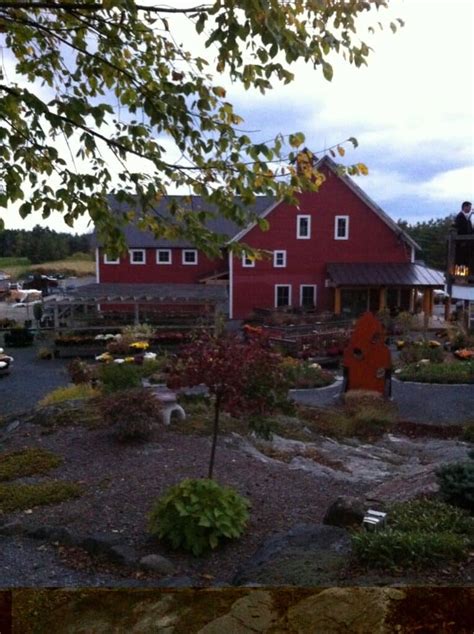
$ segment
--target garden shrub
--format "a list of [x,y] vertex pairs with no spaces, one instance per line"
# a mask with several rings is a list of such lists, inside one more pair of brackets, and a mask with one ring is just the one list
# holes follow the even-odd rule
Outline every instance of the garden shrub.
[[324,387],[332,384],[335,380],[333,374],[323,369],[317,364],[306,361],[299,361],[295,359],[285,359],[282,363],[283,372],[290,388],[299,389]]
[[169,542],[174,549],[182,548],[198,556],[210,549],[216,548],[222,540],[236,538],[242,535],[248,520],[248,500],[229,487],[224,487],[210,479],[186,479],[169,489],[156,503],[150,515],[149,527],[151,534]]
[[474,462],[468,460],[467,462],[453,463],[442,466],[436,472],[439,481],[441,494],[446,501],[460,507],[468,510],[474,513]]
[[75,385],[71,385],[64,387],[57,388],[49,393],[39,401],[38,406],[44,407],[60,403],[71,400],[86,400],[98,396],[99,391],[88,384],[80,383]]
[[141,378],[140,371],[137,366],[130,364],[121,364],[109,363],[99,367],[98,377],[103,386],[103,391],[106,393],[111,393],[138,387],[141,385]]
[[49,348],[45,347],[40,347],[37,353],[37,358],[41,360],[51,360],[54,356],[53,352],[54,351]]
[[27,347],[33,345],[34,338],[34,334],[27,328],[17,327],[13,327],[9,332],[5,333],[4,338],[5,345],[11,347]]
[[59,481],[51,481],[32,484],[16,484],[18,483],[0,485],[0,512],[7,513],[28,509],[36,506],[54,504],[82,495],[83,489],[79,484],[75,483]]
[[257,438],[262,438],[266,440],[270,440],[273,438],[273,434],[278,430],[278,426],[274,419],[267,417],[262,417],[254,416],[249,418],[248,425],[249,423],[249,429],[254,432]]
[[72,383],[77,384],[85,383],[89,383],[95,376],[95,370],[91,365],[84,361],[79,358],[76,358],[69,362],[67,366],[67,370]]
[[388,529],[374,532],[360,532],[352,536],[353,552],[359,563],[371,568],[387,568],[391,569],[399,567],[407,568],[416,567],[432,567],[442,563],[454,560],[461,560],[467,557],[467,550],[465,538],[460,535],[448,532],[433,533],[421,532],[406,532],[398,530]]
[[422,359],[427,359],[432,363],[441,363],[444,358],[444,350],[442,346],[435,346],[427,341],[419,341],[415,342],[406,343],[402,350],[400,352],[400,360],[407,364],[417,363]]
[[99,405],[105,423],[113,426],[113,432],[116,438],[122,442],[147,439],[151,436],[154,424],[159,420],[161,409],[161,404],[151,391],[145,388],[138,388],[113,394],[99,399]]
[[474,383],[474,363],[470,362],[455,362],[451,363],[430,363],[422,364],[420,363],[412,364],[402,369],[397,375],[398,379],[404,381],[412,381],[430,383],[454,384],[459,383]]
[[469,422],[464,425],[462,434],[461,439],[466,442],[469,442],[474,443],[474,422]]
[[0,481],[10,480],[35,474],[44,473],[59,466],[62,462],[62,458],[46,450],[39,448],[27,448],[25,449],[17,450],[6,453],[0,454]]

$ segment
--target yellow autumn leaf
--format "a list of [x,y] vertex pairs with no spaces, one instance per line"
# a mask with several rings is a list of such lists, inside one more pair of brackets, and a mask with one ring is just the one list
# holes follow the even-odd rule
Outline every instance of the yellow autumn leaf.
[[363,163],[358,163],[357,166],[359,170],[359,172],[363,175],[368,175],[369,173],[368,167]]
[[339,146],[337,146],[337,150],[338,154],[342,157],[345,155],[345,151],[343,147]]

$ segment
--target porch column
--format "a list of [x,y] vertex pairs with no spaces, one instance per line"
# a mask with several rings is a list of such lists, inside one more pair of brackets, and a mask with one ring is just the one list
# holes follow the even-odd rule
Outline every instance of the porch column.
[[432,303],[433,299],[432,294],[432,290],[429,288],[425,288],[423,292],[423,310],[426,316],[431,317],[432,315]]
[[137,325],[139,324],[139,306],[137,302],[135,302],[134,305],[134,324]]
[[337,287],[335,288],[334,307],[334,313],[338,316],[341,312],[341,289]]
[[59,330],[59,311],[57,302],[55,300],[53,307],[53,322],[55,331]]
[[379,292],[379,310],[383,310],[386,306],[386,288],[384,287],[380,287]]
[[416,289],[414,288],[413,287],[410,291],[409,310],[412,313],[416,312],[415,311],[415,299]]

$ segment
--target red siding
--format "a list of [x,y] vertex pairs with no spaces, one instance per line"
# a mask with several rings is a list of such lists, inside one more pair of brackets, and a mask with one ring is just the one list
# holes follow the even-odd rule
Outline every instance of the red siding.
[[146,248],[146,264],[131,264],[129,256],[120,257],[120,264],[104,264],[104,258],[101,250],[99,257],[99,275],[101,283],[176,283],[180,284],[197,283],[203,276],[227,269],[223,260],[211,260],[201,253],[198,253],[198,265],[182,265],[182,248],[172,248],[172,264],[156,264],[156,248]]
[[[300,209],[281,202],[267,217],[271,227],[266,233],[254,227],[241,240],[256,248],[287,251],[287,268],[273,268],[273,261],[257,261],[255,268],[244,268],[240,259],[234,258],[233,267],[233,318],[244,318],[256,307],[274,307],[274,288],[276,284],[292,284],[292,305],[299,305],[300,284],[317,284],[317,309],[322,310],[333,310],[333,289],[325,288],[325,267],[328,262],[410,262],[411,248],[403,241],[399,240],[395,232],[389,227],[337,176],[329,171],[326,181],[318,193],[307,193],[299,195]],[[296,239],[296,219],[298,214],[311,215],[311,240]],[[334,240],[335,215],[349,216],[349,240]]]

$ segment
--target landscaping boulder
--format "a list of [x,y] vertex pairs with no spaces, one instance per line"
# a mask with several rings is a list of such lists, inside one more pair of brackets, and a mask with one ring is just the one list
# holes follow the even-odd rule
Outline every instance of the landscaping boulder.
[[366,506],[361,499],[350,496],[339,496],[336,500],[328,509],[323,520],[323,524],[345,528],[353,527],[361,525],[365,514]]
[[141,568],[145,570],[153,571],[165,575],[169,575],[174,572],[175,568],[172,562],[168,559],[160,555],[156,554],[151,554],[141,558],[139,563]]

